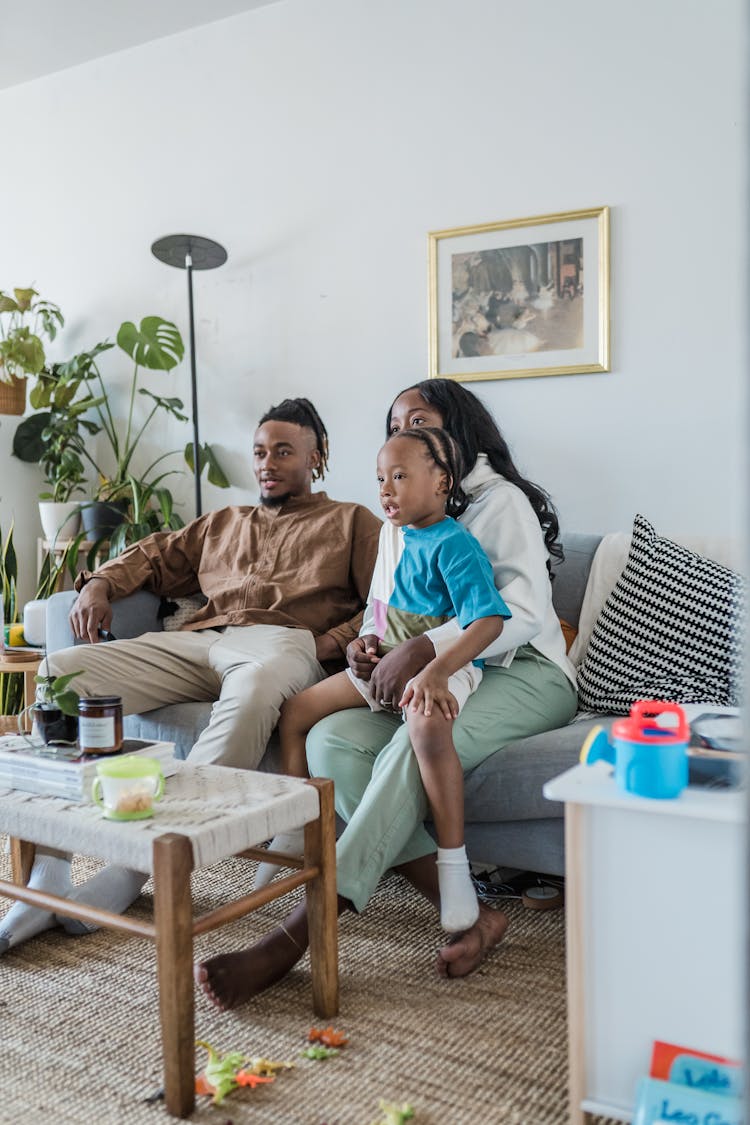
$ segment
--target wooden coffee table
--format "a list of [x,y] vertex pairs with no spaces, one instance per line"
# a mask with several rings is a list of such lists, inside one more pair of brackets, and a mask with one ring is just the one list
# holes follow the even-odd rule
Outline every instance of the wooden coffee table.
[[[193,939],[244,916],[304,884],[309,907],[312,996],[314,1012],[322,1019],[334,1018],[338,1010],[337,900],[335,878],[335,825],[332,781],[307,781],[258,772],[180,763],[177,774],[167,779],[166,792],[152,819],[125,823],[104,820],[97,805],[0,788],[0,830],[11,835],[13,882],[0,881],[0,893],[45,909],[154,940],[156,948],[166,1107],[173,1116],[188,1117],[195,1105]],[[147,922],[77,903],[26,887],[36,845],[58,848],[150,873],[154,882],[154,921]],[[200,916],[193,917],[190,872],[236,854],[262,860],[277,855],[255,846],[281,832],[305,825],[305,860],[284,857],[283,863],[294,871],[260,890],[244,895]]]

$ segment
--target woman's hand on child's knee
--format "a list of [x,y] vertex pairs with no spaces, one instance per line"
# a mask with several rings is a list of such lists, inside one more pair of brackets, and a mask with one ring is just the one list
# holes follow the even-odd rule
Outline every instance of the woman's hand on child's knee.
[[370,634],[355,638],[347,647],[347,662],[354,675],[364,681],[369,681],[375,666],[381,658],[377,655],[379,639],[376,635]]

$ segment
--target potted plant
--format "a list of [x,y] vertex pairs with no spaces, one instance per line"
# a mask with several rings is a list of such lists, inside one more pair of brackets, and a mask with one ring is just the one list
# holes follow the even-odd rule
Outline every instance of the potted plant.
[[[47,487],[39,496],[40,517],[45,537],[49,541],[73,538],[80,524],[80,504],[74,498],[77,493],[83,493],[86,470],[84,459],[91,461],[87,446],[88,440],[99,432],[101,426],[83,415],[103,402],[90,394],[85,379],[89,353],[81,353],[64,365],[55,364],[40,371],[30,395],[30,403],[37,410],[20,423],[14,435],[13,454],[25,462],[40,462]],[[83,397],[77,397],[82,386],[84,390]]]
[[37,686],[35,703],[31,709],[40,735],[45,744],[52,742],[75,743],[78,736],[78,707],[80,698],[77,692],[69,686],[73,679],[83,673],[79,670],[59,677],[37,674],[34,679]]
[[[129,408],[124,430],[117,425],[110,406],[109,398],[97,361],[98,354],[114,346],[108,343],[98,345],[91,353],[85,376],[89,384],[89,393],[96,393],[94,404],[102,432],[107,439],[112,466],[106,473],[97,468],[99,482],[93,502],[82,505],[82,515],[88,537],[98,543],[103,539],[110,539],[110,558],[152,531],[176,529],[184,523],[175,511],[172,493],[163,483],[166,477],[178,471],[174,468],[158,473],[158,467],[176,451],[161,454],[136,476],[133,469],[133,457],[144,435],[157,416],[169,415],[180,421],[187,421],[180,398],[161,396],[139,385],[141,369],[166,372],[174,369],[184,356],[184,343],[176,325],[158,316],[150,316],[141,320],[139,327],[129,320],[123,323],[117,333],[117,346],[134,362],[129,393]],[[209,445],[203,445],[200,451],[201,465],[207,467],[209,481],[219,487],[228,487],[229,482]],[[145,417],[136,418],[137,395],[149,400]],[[104,520],[93,518],[99,513],[94,504],[106,504]],[[192,446],[189,442],[184,458],[192,468]]]
[[[2,618],[5,625],[19,624],[20,608],[17,601],[18,560],[14,544],[14,527],[12,523],[4,540],[0,530],[0,585],[2,589]],[[69,544],[58,563],[50,552],[45,555],[37,584],[36,599],[46,599],[56,590],[60,575],[67,569],[73,576],[78,552]],[[23,708],[24,678],[22,673],[9,672],[0,674],[0,716],[17,716]],[[0,731],[6,725],[0,717]]]
[[[182,400],[175,397],[162,397],[138,385],[141,369],[168,371],[177,366],[185,351],[178,327],[158,316],[145,317],[137,328],[133,322],[123,322],[117,334],[117,346],[134,361],[125,428],[115,418],[99,364],[99,357],[115,346],[106,340],[64,362],[42,369],[30,397],[31,404],[42,409],[19,424],[13,451],[21,460],[41,462],[53,499],[69,498],[79,490],[88,466],[98,481],[92,500],[80,504],[86,537],[94,542],[88,564],[91,568],[100,555],[102,543],[109,540],[110,557],[150,532],[181,527],[183,522],[175,511],[172,493],[162,482],[177,469],[158,472],[158,466],[177,451],[162,454],[136,476],[132,464],[137,447],[157,416],[167,414],[185,422]],[[209,481],[220,488],[230,485],[209,444],[203,444],[199,452],[201,470],[207,468]],[[102,433],[109,447],[105,458],[95,459],[90,438]],[[145,417],[137,417],[138,395],[149,402]],[[185,448],[185,460],[192,469],[192,442]],[[62,537],[58,522],[55,532]]]
[[0,413],[21,415],[25,410],[26,376],[39,374],[45,366],[44,336],[53,341],[59,329],[64,323],[64,318],[58,306],[40,298],[38,292],[32,288],[14,288],[12,296],[0,290]]

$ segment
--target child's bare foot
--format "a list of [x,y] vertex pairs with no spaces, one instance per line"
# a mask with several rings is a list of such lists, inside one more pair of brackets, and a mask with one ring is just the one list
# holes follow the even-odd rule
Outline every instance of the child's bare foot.
[[196,982],[210,1001],[221,1010],[227,1010],[247,1002],[254,996],[281,980],[303,956],[304,950],[286,931],[279,928],[273,931],[248,949],[217,956],[195,964],[194,975]]
[[502,941],[508,926],[508,918],[501,912],[480,904],[479,918],[473,926],[462,934],[458,934],[439,950],[436,965],[437,973],[445,978],[463,977],[476,970],[492,949]]

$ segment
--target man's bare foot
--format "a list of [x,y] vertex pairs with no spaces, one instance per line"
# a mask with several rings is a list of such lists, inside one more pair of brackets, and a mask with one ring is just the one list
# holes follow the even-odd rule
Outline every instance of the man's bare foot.
[[254,996],[281,980],[303,956],[305,950],[283,929],[276,929],[246,950],[220,955],[194,965],[195,980],[209,1000],[219,1009],[227,1010],[247,1002]]
[[463,977],[476,970],[491,950],[502,941],[508,926],[508,918],[501,912],[480,904],[480,913],[477,922],[468,930],[451,938],[449,942],[439,950],[436,964],[436,968],[439,975],[446,978]]

